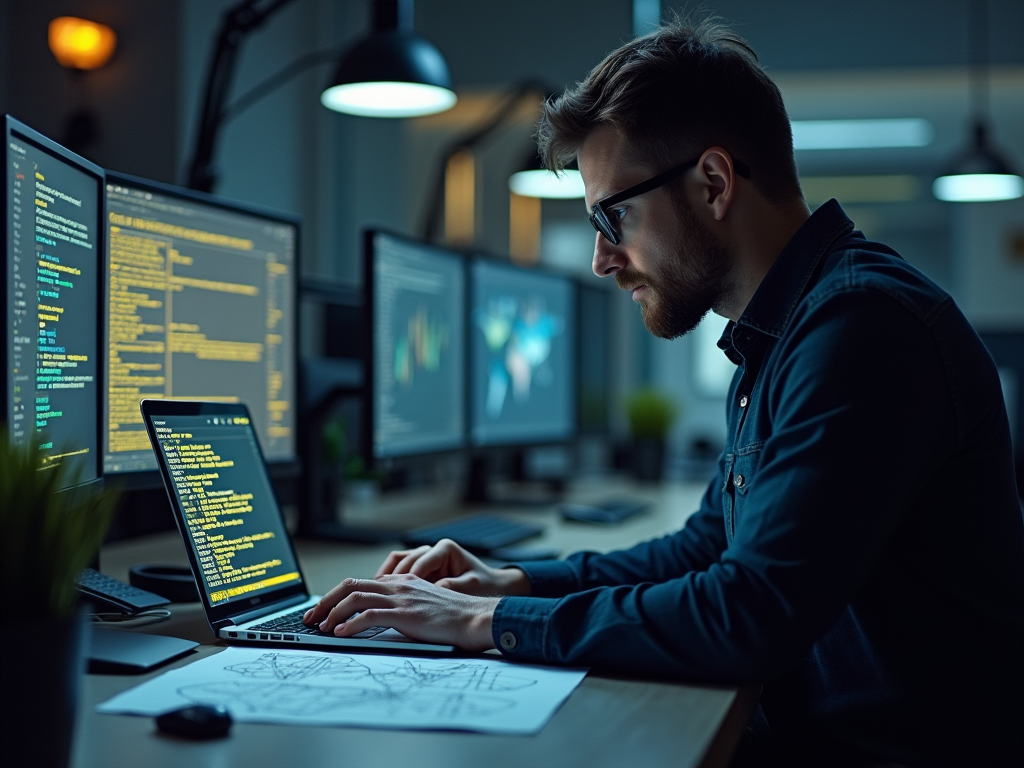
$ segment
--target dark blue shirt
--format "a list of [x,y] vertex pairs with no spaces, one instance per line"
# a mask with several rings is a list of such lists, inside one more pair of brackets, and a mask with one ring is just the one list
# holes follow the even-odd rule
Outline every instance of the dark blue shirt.
[[885,245],[867,241],[833,200],[814,212],[781,253],[738,322],[729,324],[719,346],[739,366],[729,392],[727,444],[698,511],[674,534],[611,554],[578,553],[561,562],[521,564],[532,585],[533,598],[505,597],[494,612],[493,636],[498,649],[513,658],[699,681],[764,684],[761,704],[773,735],[816,761],[828,755],[928,765],[1024,765],[1024,522],[1014,478],[1008,423],[996,369],[982,342],[949,296]]

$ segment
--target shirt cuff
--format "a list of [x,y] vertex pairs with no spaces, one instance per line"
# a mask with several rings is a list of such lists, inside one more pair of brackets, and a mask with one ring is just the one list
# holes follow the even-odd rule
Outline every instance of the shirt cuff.
[[524,572],[529,580],[531,587],[531,596],[544,598],[549,597],[561,597],[574,592],[580,591],[580,581],[576,570],[570,562],[565,560],[542,560],[523,563],[516,563],[507,567],[515,567]]
[[506,656],[523,660],[544,661],[549,617],[559,601],[551,598],[519,597],[506,596],[496,605],[492,618],[492,638],[497,649]]

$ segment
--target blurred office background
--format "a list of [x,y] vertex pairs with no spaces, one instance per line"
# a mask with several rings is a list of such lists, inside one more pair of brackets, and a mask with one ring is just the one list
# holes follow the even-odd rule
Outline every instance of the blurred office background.
[[[719,0],[706,5],[737,25],[781,88],[792,120],[916,119],[919,132],[911,146],[796,151],[805,194],[812,208],[835,195],[867,236],[890,244],[955,297],[998,359],[1019,453],[1024,385],[1024,200],[965,204],[941,202],[932,195],[932,182],[970,141],[972,56],[968,0],[833,0]],[[434,116],[386,121],[341,115],[322,108],[319,98],[331,66],[310,68],[225,124],[217,154],[219,195],[298,213],[303,217],[302,279],[353,296],[362,280],[359,229],[375,224],[418,237],[437,194],[436,178],[447,146],[483,123],[515,84],[533,79],[555,92],[580,79],[609,51],[684,4],[663,0],[521,0],[515,3],[415,0],[415,28],[446,56],[460,101],[452,110]],[[185,183],[211,48],[227,0],[2,0],[0,15],[0,108],[109,169],[171,183]],[[589,273],[594,236],[580,200],[547,200],[524,212],[510,198],[507,178],[529,153],[538,100],[524,97],[504,126],[473,151],[462,213],[451,210],[436,235],[461,245],[571,271],[596,290],[608,290],[606,322],[581,330],[581,344],[604,346],[601,376],[607,378],[597,460],[613,461],[614,445],[626,438],[625,398],[640,387],[655,387],[676,401],[681,416],[673,426],[666,463],[669,476],[689,476],[722,443],[725,382],[729,372],[713,346],[724,322],[712,318],[693,335],[668,343],[646,334],[629,299]],[[371,24],[368,0],[294,0],[243,42],[231,93],[237,96],[311,51],[343,47],[365,34]],[[1024,2],[989,0],[986,27],[991,138],[1013,167],[1024,170]],[[118,33],[118,49],[107,67],[80,73],[60,67],[46,46],[47,24],[63,14],[106,23]],[[303,306],[301,350],[306,359],[357,354],[343,343],[345,314],[311,301]],[[525,215],[531,230],[523,243],[509,218]]]

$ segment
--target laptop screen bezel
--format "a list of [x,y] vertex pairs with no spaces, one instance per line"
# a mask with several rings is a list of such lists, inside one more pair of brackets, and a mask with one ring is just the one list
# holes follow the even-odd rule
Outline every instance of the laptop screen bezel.
[[[216,627],[237,616],[272,607],[280,602],[296,596],[309,597],[305,579],[290,534],[286,536],[288,549],[292,556],[299,574],[298,582],[253,597],[215,606],[211,606],[200,568],[170,476],[168,466],[157,439],[151,418],[190,416],[244,416],[250,420],[248,429],[252,429],[251,418],[247,406],[242,403],[145,399],[140,402],[143,419],[157,458],[158,465],[176,524],[185,544],[190,564],[205,611],[212,627]],[[266,463],[257,436],[255,443],[262,471],[274,502],[283,529],[288,532],[266,468]]]

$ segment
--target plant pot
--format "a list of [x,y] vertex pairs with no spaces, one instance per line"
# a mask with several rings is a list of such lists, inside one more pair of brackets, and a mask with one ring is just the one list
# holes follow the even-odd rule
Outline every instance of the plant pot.
[[69,765],[80,681],[85,669],[87,618],[85,610],[81,610],[70,617],[62,619],[38,619],[13,621],[7,617],[0,622],[3,658],[2,687],[8,698],[0,737],[6,765],[39,768],[65,768]]
[[637,480],[644,482],[660,482],[663,476],[665,457],[665,441],[653,439],[637,439],[633,441],[631,463],[634,476]]

